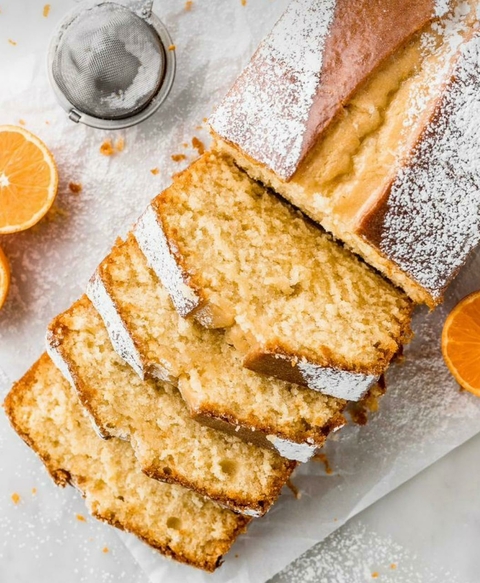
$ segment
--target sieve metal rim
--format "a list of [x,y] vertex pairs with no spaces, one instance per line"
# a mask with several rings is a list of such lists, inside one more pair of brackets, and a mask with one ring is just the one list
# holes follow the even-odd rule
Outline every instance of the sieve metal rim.
[[[169,94],[173,85],[176,69],[176,59],[175,52],[167,48],[173,45],[172,39],[164,24],[153,12],[145,19],[145,23],[153,28],[158,36],[164,52],[165,69],[162,82],[157,93],[146,107],[137,113],[129,117],[113,120],[104,119],[89,115],[77,109],[65,96],[54,78],[52,64],[63,33],[74,20],[85,11],[106,4],[115,4],[126,8],[121,0],[89,0],[76,7],[68,13],[56,28],[51,41],[47,55],[47,67],[49,80],[57,101],[66,112],[71,120],[77,123],[82,123],[90,127],[107,130],[124,129],[138,124],[150,117],[158,110]],[[133,12],[136,16],[140,16],[137,12]]]

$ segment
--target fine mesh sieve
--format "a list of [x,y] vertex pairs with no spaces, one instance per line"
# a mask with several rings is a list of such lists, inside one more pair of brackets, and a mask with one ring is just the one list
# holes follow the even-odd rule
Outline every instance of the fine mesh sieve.
[[127,0],[97,0],[83,3],[62,22],[52,42],[49,57],[49,71],[52,84],[58,99],[73,121],[81,121],[94,127],[105,128],[122,128],[138,123],[153,113],[167,96],[173,82],[175,67],[174,52],[167,49],[172,43],[167,31],[151,10],[153,1]]

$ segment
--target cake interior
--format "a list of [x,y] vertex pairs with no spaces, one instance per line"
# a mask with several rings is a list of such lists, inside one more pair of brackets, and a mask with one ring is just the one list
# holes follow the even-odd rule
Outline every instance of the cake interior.
[[240,351],[279,349],[319,364],[362,373],[381,373],[404,341],[408,338],[411,306],[406,296],[290,206],[253,181],[228,158],[207,153],[187,170],[174,185],[157,198],[153,204],[169,243],[176,248],[186,271],[210,304],[223,312],[223,321],[230,320],[232,324],[228,337]]
[[157,479],[179,483],[239,511],[250,510],[262,514],[277,497],[294,466],[275,453],[244,442],[237,437],[201,425],[191,418],[178,389],[164,382],[149,380],[143,381],[113,351],[103,322],[89,300],[84,296],[54,322],[52,330],[58,329],[62,339],[58,350],[68,364],[82,402],[86,405],[105,433],[129,439],[144,471],[149,475]]
[[206,421],[211,418],[227,421],[237,427],[274,435],[298,443],[309,442],[321,447],[329,430],[342,421],[341,414],[345,405],[344,401],[323,395],[310,389],[253,373],[242,366],[242,355],[226,342],[223,330],[206,330],[191,319],[181,318],[175,310],[167,292],[148,265],[134,238],[130,236],[125,242],[119,242],[103,263],[100,271],[123,322],[136,342],[146,370],[162,375],[161,368],[175,373],[179,388],[192,414]]
[[45,354],[13,388],[5,401],[5,410],[16,430],[41,457],[55,481],[62,486],[71,483],[79,488],[85,496],[87,505],[94,516],[119,528],[132,532],[162,552],[179,560],[210,571],[216,568],[222,555],[227,552],[237,535],[243,531],[249,520],[206,500],[202,497],[179,486],[165,484],[149,478],[142,473],[129,444],[116,439],[105,441],[98,438],[68,383],[46,354]]

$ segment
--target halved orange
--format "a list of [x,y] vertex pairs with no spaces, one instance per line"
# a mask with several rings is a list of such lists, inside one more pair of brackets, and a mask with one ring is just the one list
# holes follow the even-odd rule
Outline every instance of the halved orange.
[[0,234],[12,233],[25,230],[34,225],[46,214],[52,205],[56,195],[58,186],[58,175],[56,166],[53,156],[42,141],[22,127],[10,126],[0,126]]
[[464,298],[452,311],[447,318],[442,332],[442,350],[445,361],[449,369],[462,388],[480,397],[480,290]]
[[7,298],[8,292],[10,285],[10,269],[8,261],[2,249],[0,247],[0,309],[2,308]]

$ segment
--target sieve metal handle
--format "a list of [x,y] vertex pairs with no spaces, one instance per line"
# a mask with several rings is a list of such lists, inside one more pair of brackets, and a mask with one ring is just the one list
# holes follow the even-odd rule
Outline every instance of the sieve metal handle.
[[154,0],[124,0],[118,3],[122,4],[131,10],[136,14],[143,19],[149,19],[152,13],[153,9],[153,4]]

